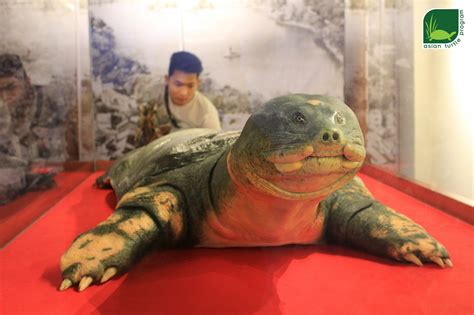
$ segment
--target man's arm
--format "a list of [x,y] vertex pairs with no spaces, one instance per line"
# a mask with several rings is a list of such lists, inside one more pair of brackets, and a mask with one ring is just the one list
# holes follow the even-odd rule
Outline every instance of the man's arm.
[[218,111],[212,103],[207,97],[200,93],[200,97],[203,103],[201,108],[203,109],[203,113],[202,114],[203,118],[202,123],[202,128],[207,128],[211,129],[220,130],[221,128],[220,120]]
[[217,111],[215,112],[217,113],[209,113],[204,117],[203,124],[202,128],[207,128],[211,129],[220,130],[221,128],[219,117]]

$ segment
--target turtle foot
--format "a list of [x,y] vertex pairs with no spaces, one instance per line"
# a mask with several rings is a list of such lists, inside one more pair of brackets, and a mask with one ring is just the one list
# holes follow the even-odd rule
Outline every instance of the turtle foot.
[[148,246],[156,234],[157,228],[153,221],[149,216],[142,212],[128,213],[124,211],[118,211],[94,229],[79,236],[61,258],[61,268],[63,280],[58,290],[63,291],[75,286],[77,286],[79,292],[83,291],[95,283],[98,284],[107,282],[115,276],[125,272]]
[[119,270],[125,270],[132,262],[132,252],[128,243],[127,245],[127,240],[117,233],[112,232],[105,235],[94,235],[94,233],[86,233],[77,239],[63,256],[61,260],[61,265],[63,280],[59,288],[60,291],[64,291],[74,286],[78,286],[78,291],[81,292],[88,288],[92,283],[103,283],[109,280],[118,273]]

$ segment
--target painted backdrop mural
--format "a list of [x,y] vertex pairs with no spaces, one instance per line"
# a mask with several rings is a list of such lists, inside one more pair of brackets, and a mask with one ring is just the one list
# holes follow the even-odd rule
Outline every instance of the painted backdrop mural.
[[75,9],[58,2],[50,1],[23,2],[13,1],[2,1],[0,5],[0,59],[2,63],[0,67],[0,98],[3,102],[5,123],[11,126],[2,138],[1,150],[22,159],[35,160],[62,161],[70,157],[77,158],[73,144],[67,141],[75,141],[74,136],[66,138],[66,130],[78,122],[70,113],[76,105],[76,36]]
[[254,1],[89,1],[94,102],[96,107],[96,158],[101,159],[116,158],[135,147],[135,131],[139,116],[139,108],[158,102],[163,97],[164,79],[172,52],[183,49],[194,52],[202,59],[204,67],[201,90],[213,101],[219,112],[223,128],[227,130],[240,129],[251,112],[269,98],[287,93],[309,93],[326,94],[342,98],[343,88],[344,1],[271,1],[258,0]]
[[[20,1],[6,0],[0,2],[0,82],[0,140],[1,178],[16,180],[18,184],[3,179],[4,185],[25,185],[24,171],[31,162],[44,163],[72,160],[115,159],[137,146],[135,136],[141,113],[144,109],[157,108],[157,114],[163,114],[160,102],[163,98],[164,82],[170,55],[175,51],[183,49],[194,52],[202,59],[204,66],[201,89],[218,108],[223,128],[227,130],[240,129],[251,112],[271,97],[287,93],[319,93],[343,98],[344,15],[353,9],[343,1],[273,0],[94,0],[88,1],[62,0]],[[412,74],[413,70],[412,39],[409,32],[400,34],[395,31],[397,22],[408,26],[413,12],[409,0],[389,1],[370,0],[366,11],[369,19],[369,72],[368,152],[372,163],[385,166],[396,172],[400,164],[410,165],[410,156],[399,152],[413,137],[413,126],[408,119],[413,111]],[[405,124],[400,127],[400,116]]]
[[79,11],[68,1],[17,1],[5,0],[0,2],[0,158],[0,204],[4,203],[23,191],[28,190],[34,186],[50,186],[51,181],[41,183],[40,176],[35,176],[31,171],[31,165],[35,163],[41,166],[51,162],[62,162],[66,160],[78,158],[77,141],[77,102],[76,98],[77,60],[77,15]]

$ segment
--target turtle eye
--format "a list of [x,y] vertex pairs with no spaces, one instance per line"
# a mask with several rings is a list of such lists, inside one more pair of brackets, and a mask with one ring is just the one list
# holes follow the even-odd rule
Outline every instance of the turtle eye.
[[293,122],[298,123],[296,124],[300,124],[302,125],[306,123],[306,119],[304,115],[303,114],[299,112],[295,112],[293,115]]
[[344,124],[345,123],[345,119],[343,115],[341,113],[337,112],[334,116],[334,122],[340,125]]

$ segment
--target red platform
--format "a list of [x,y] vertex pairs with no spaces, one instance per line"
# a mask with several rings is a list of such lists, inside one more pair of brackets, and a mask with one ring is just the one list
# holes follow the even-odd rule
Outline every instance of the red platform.
[[94,226],[112,212],[115,201],[112,191],[92,188],[97,173],[87,179],[52,208],[29,228],[0,252],[0,314],[198,314],[431,314],[474,314],[474,230],[472,226],[379,182],[368,176],[361,176],[377,199],[410,217],[422,225],[449,249],[454,265],[453,269],[442,269],[433,265],[422,267],[400,264],[349,249],[335,246],[294,246],[278,248],[169,250],[150,254],[126,275],[105,285],[91,287],[81,294],[71,289],[60,293],[56,289],[60,281],[59,258],[74,238],[81,232]]
[[39,191],[30,191],[23,195],[18,197],[8,204],[0,206],[0,249],[13,239],[24,230],[38,218],[46,212],[54,204],[65,196],[70,192],[89,176],[91,172],[83,171],[77,171],[73,172],[62,172],[55,175],[54,179],[55,183],[55,187],[47,190]]

